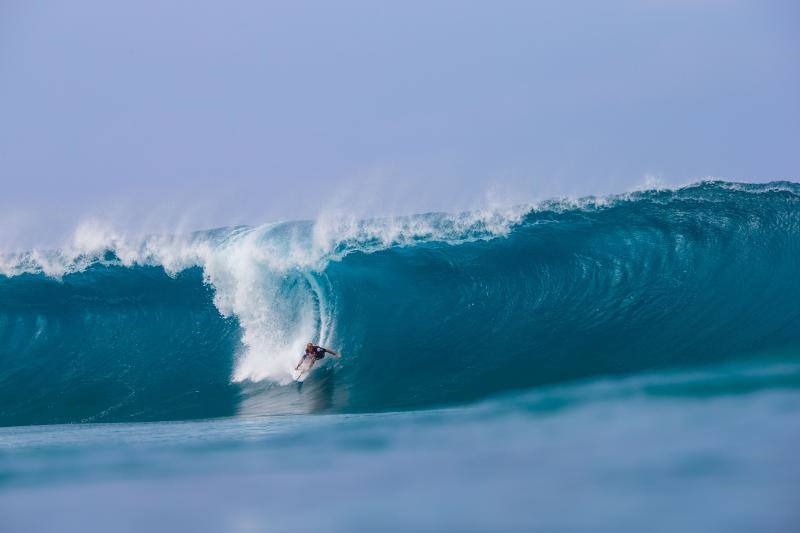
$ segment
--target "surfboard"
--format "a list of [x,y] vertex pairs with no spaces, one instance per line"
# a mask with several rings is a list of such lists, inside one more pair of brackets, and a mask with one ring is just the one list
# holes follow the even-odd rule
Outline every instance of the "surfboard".
[[314,359],[311,357],[307,357],[302,363],[298,369],[293,371],[294,376],[294,380],[301,383],[307,378],[313,368],[314,364]]

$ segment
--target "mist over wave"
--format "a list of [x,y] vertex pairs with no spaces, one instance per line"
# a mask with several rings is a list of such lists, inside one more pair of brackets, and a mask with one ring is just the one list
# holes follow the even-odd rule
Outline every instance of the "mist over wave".
[[[610,197],[552,201],[504,209],[365,220],[345,216],[134,239],[99,225],[84,225],[64,249],[0,254],[0,424],[118,420],[145,420],[324,410],[365,411],[420,407],[473,400],[496,392],[597,376],[712,363],[767,354],[794,357],[800,349],[800,185],[783,182],[758,185],[707,182],[674,190],[651,190]],[[344,358],[320,368],[300,391],[288,384],[303,345],[310,340],[342,350]]]

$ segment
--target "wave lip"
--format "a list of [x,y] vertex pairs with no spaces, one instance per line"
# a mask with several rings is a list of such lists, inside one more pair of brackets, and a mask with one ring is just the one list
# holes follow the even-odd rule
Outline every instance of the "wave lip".
[[[185,235],[133,238],[93,225],[82,227],[71,244],[58,251],[5,254],[0,261],[0,390],[0,423],[172,418],[296,410],[383,410],[468,401],[506,390],[610,374],[713,363],[763,352],[800,353],[800,283],[800,185],[784,181],[759,185],[705,182],[688,187],[636,192],[603,198],[563,199],[499,210],[364,220],[340,217],[213,230]],[[303,345],[310,340],[341,349],[346,359],[321,368],[299,392],[286,386]],[[34,395],[19,394],[30,383],[38,384]],[[54,407],[64,397],[63,411]]]

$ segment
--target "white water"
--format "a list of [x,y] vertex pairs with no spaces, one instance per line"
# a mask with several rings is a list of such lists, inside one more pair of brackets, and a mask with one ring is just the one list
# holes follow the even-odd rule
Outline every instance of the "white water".
[[[131,236],[117,231],[109,225],[92,220],[80,225],[67,243],[57,250],[33,250],[21,253],[0,254],[0,274],[10,277],[28,273],[41,274],[58,279],[97,264],[132,266],[161,266],[171,276],[191,267],[201,267],[205,281],[215,289],[214,304],[223,316],[236,317],[242,329],[242,344],[232,377],[235,382],[270,380],[287,384],[305,344],[310,341],[325,345],[335,342],[334,302],[329,301],[325,285],[324,269],[329,261],[336,261],[356,250],[369,252],[431,240],[456,243],[505,235],[530,209],[530,205],[506,209],[490,209],[453,215],[438,214],[366,220],[340,214],[325,214],[313,222],[276,223],[182,235]],[[107,252],[112,252],[116,259],[106,259]]]

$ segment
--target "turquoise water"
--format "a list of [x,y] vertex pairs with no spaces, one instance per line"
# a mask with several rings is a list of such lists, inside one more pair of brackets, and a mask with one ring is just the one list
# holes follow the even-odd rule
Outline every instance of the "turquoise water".
[[517,393],[458,408],[364,414],[295,415],[175,422],[33,426],[0,429],[0,512],[7,531],[294,531],[454,530],[459,531],[796,531],[800,513],[796,498],[800,477],[796,453],[800,430],[800,362],[710,368],[688,373],[651,375]]
[[[369,220],[334,217],[176,235],[127,236],[99,226],[82,227],[62,250],[0,253],[0,528],[4,531],[291,531],[453,530],[458,531],[795,531],[800,523],[796,496],[800,473],[794,456],[800,437],[800,186],[788,182],[754,185],[708,182],[683,188],[475,212]],[[292,368],[309,339],[342,351],[342,360],[325,360],[302,386],[292,381]]]

